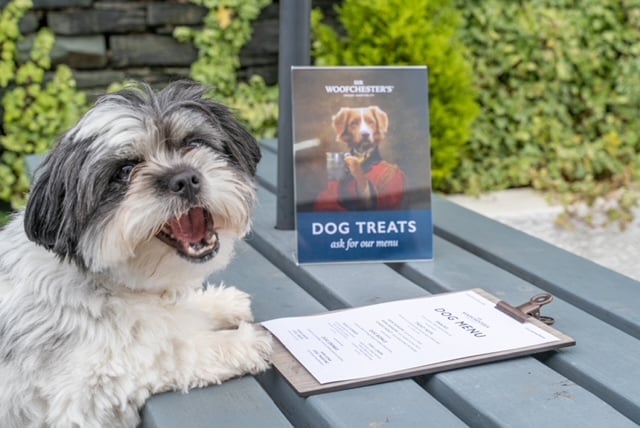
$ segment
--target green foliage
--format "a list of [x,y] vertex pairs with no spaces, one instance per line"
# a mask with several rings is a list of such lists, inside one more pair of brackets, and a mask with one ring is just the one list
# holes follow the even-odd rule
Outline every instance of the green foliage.
[[15,0],[7,5],[0,16],[0,45],[2,49],[0,60],[0,87],[7,88],[1,101],[4,110],[3,125],[4,135],[0,135],[0,145],[2,149],[0,160],[0,200],[10,202],[14,209],[24,205],[26,195],[29,189],[29,182],[25,165],[25,155],[46,152],[62,132],[70,127],[81,115],[86,107],[85,95],[77,91],[70,68],[63,66],[59,66],[48,82],[44,84],[46,72],[51,69],[50,53],[54,43],[54,35],[44,28],[36,36],[29,60],[21,65],[18,61],[16,44],[21,36],[18,30],[18,23],[31,6],[30,0]]
[[240,66],[240,50],[250,40],[252,32],[252,23],[258,16],[261,10],[271,2],[271,0],[191,0],[195,4],[209,8],[209,12],[205,18],[204,27],[201,31],[185,27],[177,27],[173,35],[179,40],[185,42],[192,41],[200,53],[197,61],[191,65],[191,78],[214,88],[211,96],[233,107],[237,112],[240,118],[256,136],[261,138],[274,137],[277,130],[277,116],[278,94],[276,87],[268,87],[260,76],[252,76],[248,82],[239,82],[236,76],[237,71]]
[[313,51],[316,65],[427,65],[429,69],[429,79],[432,149],[432,177],[434,189],[449,190],[451,174],[458,168],[471,136],[471,126],[479,111],[475,99],[471,65],[467,58],[467,52],[457,37],[462,17],[449,0],[346,0],[337,9],[340,21],[346,33],[343,37],[322,21],[323,17],[320,11],[313,11],[312,26],[314,37]]
[[9,212],[4,211],[0,211],[0,227],[2,227],[8,223],[11,217]]
[[30,0],[16,0],[6,5],[0,16],[0,88],[4,88],[8,85],[15,74],[16,69],[17,51],[16,41],[20,38],[19,21],[30,8],[31,4]]
[[479,191],[522,186],[530,186],[557,194],[568,204],[581,200],[588,205],[614,198],[618,208],[604,202],[610,219],[623,222],[630,220],[630,209],[637,200],[634,182],[637,178],[640,143],[640,123],[638,116],[640,97],[640,4],[632,1],[542,0],[515,2],[492,0],[469,2],[458,0],[459,9],[464,12],[463,40],[471,50],[483,114],[474,125],[471,149],[451,185],[453,189]]

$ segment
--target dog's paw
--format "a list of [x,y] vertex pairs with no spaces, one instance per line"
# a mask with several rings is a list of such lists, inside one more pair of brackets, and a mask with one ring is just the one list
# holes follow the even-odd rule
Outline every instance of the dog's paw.
[[253,322],[253,316],[251,310],[251,300],[250,295],[233,287],[212,287],[204,291],[200,299],[199,303],[201,307],[214,322],[216,328],[220,329],[235,328],[243,322]]
[[266,370],[270,367],[269,357],[272,351],[272,338],[266,330],[259,326],[243,322],[235,330],[224,330],[208,332],[196,341],[201,349],[197,355],[200,357],[197,363],[190,366],[194,373],[194,377],[189,386],[198,387],[213,383],[218,384],[232,378],[249,374],[256,374]]
[[239,325],[237,330],[238,338],[247,346],[246,351],[241,361],[247,373],[256,374],[264,371],[270,367],[270,356],[272,352],[272,338],[269,332],[260,326],[243,322]]

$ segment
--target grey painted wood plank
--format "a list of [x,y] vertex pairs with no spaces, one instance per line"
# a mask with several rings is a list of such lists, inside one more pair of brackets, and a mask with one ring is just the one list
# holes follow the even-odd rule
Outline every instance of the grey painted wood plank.
[[[366,394],[346,393],[342,392],[323,394],[305,399],[297,395],[284,379],[273,370],[257,377],[262,386],[278,404],[295,426],[338,427],[370,426],[377,421],[391,421],[385,426],[394,427],[417,426],[427,418],[444,426],[465,426],[459,419],[412,380],[406,380],[374,386],[366,390]],[[327,311],[324,307],[305,292],[292,280],[244,243],[240,243],[237,256],[226,270],[211,277],[213,281],[221,281],[228,285],[234,285],[252,295],[252,308],[257,321],[279,317],[311,314]],[[343,406],[332,406],[335,401],[340,401]],[[269,210],[270,215],[275,218],[275,211]],[[256,237],[248,237],[250,243]]]
[[434,197],[433,202],[436,234],[503,268],[553,294],[564,299],[609,323],[640,339],[640,312],[637,307],[640,300],[640,283],[628,277],[615,272],[507,226],[487,218],[442,198]]
[[[593,393],[635,422],[640,424],[640,389],[637,381],[640,377],[638,358],[640,354],[640,341],[557,297],[551,304],[543,308],[542,312],[556,318],[555,327],[576,339],[577,345],[562,351],[545,355],[542,361],[555,370]],[[528,298],[543,291],[537,287],[440,238],[435,239],[438,257],[434,264],[418,263],[397,264],[393,265],[399,272],[433,292],[456,291],[476,287],[480,287],[514,305],[526,302]],[[604,416],[609,421],[609,411],[595,404],[585,413],[593,418]]]
[[[635,356],[640,355],[638,341],[566,303],[557,300],[554,309],[563,315],[557,326],[572,334],[578,340],[579,346],[574,350],[553,354],[544,362],[600,395],[636,421],[640,422],[638,418],[639,389],[634,380],[640,376],[627,376],[638,371],[634,366]],[[461,236],[456,243],[474,236],[474,231],[486,231],[486,224],[493,226],[482,241],[474,238],[476,248],[486,243],[489,248],[499,248],[505,254],[511,254],[517,250],[512,248],[511,238],[526,240],[518,246],[527,249],[538,247],[543,261],[557,260],[556,255],[562,257],[562,265],[570,266],[577,265],[577,270],[591,274],[594,270],[605,276],[606,281],[619,280],[622,276],[583,259],[565,252],[500,224],[445,201],[440,201],[440,205],[449,209],[440,212],[436,203],[436,229],[442,220],[449,228]],[[481,263],[482,269],[469,263],[468,257],[460,256],[461,251],[454,246],[436,240],[436,263],[422,265],[422,270],[430,270],[429,274],[415,280],[424,284],[438,282],[438,275],[449,275],[449,284],[463,284],[456,289],[472,288],[481,283],[495,284],[495,274],[502,271],[487,263]],[[604,287],[594,287],[598,296],[593,297],[593,286],[591,298],[596,300],[602,292],[615,297],[611,307],[601,307],[599,311],[606,312],[622,307],[624,312],[629,312],[633,303],[640,301],[640,284],[623,276],[627,299],[624,303],[616,295],[617,289],[612,290],[607,283]],[[521,300],[542,291],[523,281],[502,272],[507,289],[527,289],[527,293],[509,294],[516,304],[518,295]],[[450,269],[441,269],[443,250],[456,251],[454,255],[445,259],[445,263],[453,264]],[[450,291],[456,288],[436,285],[431,290]],[[580,284],[573,284],[576,294],[582,295],[584,291]],[[519,262],[527,264],[529,259],[524,257]],[[504,292],[494,287],[496,294]],[[273,141],[268,150],[275,149]],[[615,366],[607,361],[616,361]],[[626,349],[621,354],[618,349]],[[502,245],[508,245],[504,251]],[[571,303],[575,303],[575,299],[570,299]],[[504,238],[506,232],[509,236]]]
[[38,167],[46,157],[46,153],[41,154],[37,154],[27,155],[25,158],[25,163],[26,169],[28,176],[32,181],[35,176],[35,173]]
[[[376,386],[367,391],[367,396],[355,395],[346,398],[339,394],[325,394],[312,399],[305,399],[297,395],[284,379],[272,369],[257,378],[267,392],[285,412],[295,426],[334,427],[368,426],[377,420],[394,421],[387,426],[414,426],[426,417],[446,426],[465,426],[462,422],[415,383],[409,380]],[[204,426],[272,427],[289,426],[289,422],[281,415],[267,394],[258,384],[255,378],[247,376],[224,384],[192,391],[187,395],[172,393],[155,396],[149,401],[144,413],[144,426],[156,428],[182,426],[186,428]],[[239,243],[235,259],[226,270],[211,276],[210,282],[236,286],[252,295],[252,307],[257,321],[283,316],[294,316],[321,312],[327,310],[306,293],[295,283],[245,243]],[[343,408],[333,408],[329,403],[337,400],[343,403]],[[247,406],[243,397],[250,397],[255,403]],[[223,412],[225,417],[219,420],[214,415]],[[229,397],[243,398],[229,403]],[[390,406],[379,406],[379,402],[387,402]]]
[[[511,426],[520,428],[559,427],[603,427],[630,428],[638,425],[595,398],[570,380],[560,378],[551,371],[529,372],[528,357],[480,367],[472,367],[439,374],[426,380],[424,387],[450,408],[455,408],[462,418],[472,426],[485,427],[498,427]],[[513,382],[509,381],[514,372],[521,373],[526,380]],[[516,423],[504,422],[513,420],[512,412],[518,412],[518,419]],[[456,388],[457,384],[474,385],[474,388]],[[593,409],[584,405],[590,401],[594,403]],[[496,406],[495,402],[503,404]]]
[[425,426],[425,424],[447,427],[466,427],[467,425],[413,381],[409,380],[398,381],[350,390],[334,392],[303,398],[298,395],[279,374],[270,371],[259,376],[259,380],[272,396],[279,396],[287,407],[303,419],[291,418],[296,427],[331,428],[373,427],[396,427],[400,428]]
[[[575,399],[569,407],[558,401],[551,403],[543,402],[549,393],[564,394],[568,380],[533,358],[525,358],[526,371],[512,369],[508,376],[496,380],[489,368],[479,367],[472,369],[485,385],[494,385],[479,395],[474,383],[470,381],[450,382],[445,380],[449,374],[438,374],[436,384],[442,382],[460,397],[464,397],[457,407],[450,407],[468,423],[473,423],[472,414],[503,418],[500,424],[517,426],[528,419],[529,410],[513,406],[509,412],[503,412],[504,403],[512,399],[510,391],[522,387],[545,392],[543,396],[537,396],[537,405],[544,403],[545,411],[538,419],[539,423],[554,424],[559,420],[566,424],[583,419],[585,414],[595,412],[607,421],[618,420],[627,423],[631,422],[601,400],[580,386],[572,384],[570,390]],[[294,232],[277,231],[272,227],[274,220],[271,207],[275,202],[275,196],[260,188],[260,211],[254,226],[254,236],[249,242],[264,254],[269,254],[270,260],[299,282],[303,280],[319,300],[329,306],[345,304],[352,306],[364,304],[349,294],[347,281],[341,281],[348,276],[340,269],[356,271],[355,287],[360,289],[360,297],[365,296],[364,288],[378,299],[393,299],[395,293],[389,289],[406,287],[407,296],[416,294],[415,285],[383,272],[387,265],[380,264],[320,265],[297,266],[293,255],[294,247]],[[443,269],[453,276],[460,273],[459,265],[452,269],[439,262],[443,256],[436,247],[436,262],[417,263],[437,269]],[[496,398],[488,402],[483,394],[487,394]],[[527,397],[530,402],[536,402],[536,397]],[[544,387],[540,387],[540,379],[544,380]],[[373,269],[374,274],[370,275],[366,272]],[[471,268],[468,275],[475,274]],[[464,265],[464,258],[459,261]]]
[[[268,180],[263,179],[263,177],[277,177],[277,158],[275,161],[259,162],[258,167],[260,170],[260,174],[256,177],[260,185],[266,188],[274,194],[276,191],[276,181],[272,182]],[[276,155],[275,147],[276,141],[274,140],[265,140],[260,142],[261,149],[263,156],[270,157]]]
[[273,154],[277,154],[278,146],[278,140],[276,139],[266,139],[260,141],[261,147],[263,151],[267,151]]
[[291,423],[282,414],[253,377],[248,376],[231,380],[221,385],[192,390],[187,394],[173,392],[156,395],[149,399],[143,411],[143,420],[142,427],[149,428],[207,428],[212,426],[245,428],[252,427],[292,427]]
[[236,254],[227,268],[210,276],[209,281],[212,285],[222,283],[226,286],[234,286],[250,294],[251,298],[252,309],[256,322],[264,321],[276,317],[298,316],[324,312],[326,308],[302,289],[286,275],[274,266],[246,242],[239,242],[236,248]]
[[[580,307],[636,337],[640,338],[640,313],[637,309],[637,302],[640,302],[640,283],[519,231],[480,215],[440,197],[434,195],[433,204],[436,234],[503,268]],[[263,144],[265,156],[262,166],[261,177],[264,182],[273,182],[275,178],[269,179],[270,169],[275,163],[270,154],[277,152],[277,140],[265,140]]]

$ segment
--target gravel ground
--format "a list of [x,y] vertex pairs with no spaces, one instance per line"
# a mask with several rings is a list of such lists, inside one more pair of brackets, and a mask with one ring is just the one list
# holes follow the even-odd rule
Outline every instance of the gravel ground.
[[528,189],[518,189],[484,195],[479,198],[460,196],[448,197],[453,201],[524,232],[537,237],[559,247],[640,281],[640,244],[640,210],[637,210],[634,221],[622,232],[617,225],[610,225],[606,227],[594,228],[578,223],[573,230],[557,227],[554,222],[558,214],[562,211],[561,207],[548,205],[544,197]]
[[635,221],[622,232],[618,226],[609,226],[605,228],[591,228],[585,225],[579,225],[573,230],[567,230],[554,225],[555,215],[526,215],[502,217],[496,217],[495,219],[566,250],[586,258],[640,281],[640,266],[638,262],[640,251],[640,212],[637,212]]

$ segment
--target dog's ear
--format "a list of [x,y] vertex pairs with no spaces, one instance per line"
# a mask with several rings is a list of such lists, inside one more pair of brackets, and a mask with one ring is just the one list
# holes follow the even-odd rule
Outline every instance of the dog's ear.
[[86,150],[71,150],[71,144],[65,144],[64,137],[61,143],[52,150],[35,173],[36,178],[31,190],[25,211],[24,226],[26,234],[30,240],[52,251],[63,259],[70,258],[83,264],[77,253],[77,246],[81,229],[80,220],[83,214],[79,202],[82,196],[78,194],[78,187],[79,175],[83,162],[80,158],[86,156]]
[[376,139],[382,139],[386,133],[388,129],[388,117],[386,113],[381,109],[377,106],[371,106],[370,108],[376,120],[377,124]]
[[336,133],[336,141],[340,142],[344,141],[342,139],[343,134],[346,132],[347,122],[348,117],[351,109],[347,107],[342,107],[336,114],[332,116],[333,127]]
[[225,142],[225,149],[230,159],[253,177],[256,173],[257,165],[261,158],[261,153],[259,145],[251,133],[239,122],[238,122],[227,108],[221,105],[217,104],[217,110],[219,110],[217,114],[221,127],[229,137],[229,141]]

